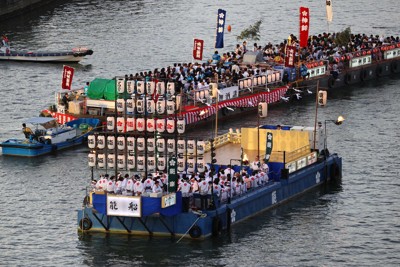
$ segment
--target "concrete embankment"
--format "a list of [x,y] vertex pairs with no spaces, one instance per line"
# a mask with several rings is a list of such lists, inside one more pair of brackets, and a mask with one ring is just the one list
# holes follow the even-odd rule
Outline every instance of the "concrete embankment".
[[29,12],[33,10],[38,9],[51,2],[54,2],[54,0],[0,0],[0,21],[3,21],[20,15]]

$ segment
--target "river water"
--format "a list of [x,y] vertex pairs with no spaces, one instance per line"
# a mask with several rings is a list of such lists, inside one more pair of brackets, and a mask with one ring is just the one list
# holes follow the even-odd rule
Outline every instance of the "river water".
[[[127,265],[222,266],[398,266],[400,259],[400,187],[399,173],[400,78],[391,77],[384,81],[376,81],[363,85],[345,88],[329,94],[327,107],[319,109],[318,121],[331,120],[342,114],[347,120],[339,127],[328,123],[328,147],[343,156],[343,184],[338,188],[312,192],[287,205],[235,225],[230,233],[224,233],[221,237],[200,242],[184,240],[176,245],[176,240],[139,238],[130,236],[102,235],[78,236],[76,229],[76,210],[80,208],[90,174],[86,161],[88,149],[82,148],[35,159],[20,159],[0,156],[0,266],[123,266]],[[235,35],[258,19],[263,19],[260,43],[280,42],[290,34],[298,32],[298,9],[300,5],[309,6],[311,14],[311,34],[327,31],[324,1],[257,0],[249,1],[211,1],[207,0],[187,1],[157,1],[153,0],[131,1],[58,1],[46,9],[2,24],[0,30],[8,35],[14,48],[56,50],[87,44],[95,53],[76,65],[73,87],[78,88],[96,77],[109,78],[165,66],[176,62],[191,61],[192,38],[205,39],[205,57],[211,57],[217,8],[227,10],[227,25],[232,25],[232,32],[225,35],[226,51],[236,44]],[[0,62],[0,140],[22,135],[21,124],[24,119],[35,115],[53,103],[54,93],[60,90],[62,65]],[[379,0],[379,10],[375,10],[376,0],[358,1],[333,1],[334,19],[329,31],[339,31],[350,25],[353,32],[364,32],[368,34],[400,35],[398,20],[399,9],[398,0]],[[304,99],[292,105],[284,104],[270,109],[268,117],[261,123],[281,124],[313,125],[315,113],[313,99]],[[219,124],[220,131],[243,126],[256,126],[257,121],[254,113]],[[202,135],[212,134],[209,128],[196,129]]]

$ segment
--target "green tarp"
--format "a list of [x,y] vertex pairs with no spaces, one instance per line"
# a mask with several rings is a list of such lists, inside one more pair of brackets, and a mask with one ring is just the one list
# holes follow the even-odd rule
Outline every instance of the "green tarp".
[[110,100],[115,100],[117,95],[116,93],[115,80],[97,78],[90,82],[90,83],[87,95],[91,99],[97,100],[101,99]]

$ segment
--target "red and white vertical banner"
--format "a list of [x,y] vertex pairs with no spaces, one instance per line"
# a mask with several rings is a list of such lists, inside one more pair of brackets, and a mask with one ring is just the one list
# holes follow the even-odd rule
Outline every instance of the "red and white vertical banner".
[[294,65],[295,57],[295,53],[296,47],[294,46],[287,46],[286,49],[285,63],[285,67],[293,67]]
[[332,22],[333,18],[332,0],[326,0],[326,8],[327,20],[328,22]]
[[310,20],[309,12],[309,8],[304,7],[300,7],[300,47],[307,47],[308,36],[309,34],[309,18]]
[[193,54],[193,58],[196,60],[202,60],[203,55],[204,41],[199,39],[194,39]]
[[74,68],[73,68],[69,66],[64,65],[63,69],[62,82],[62,89],[72,90],[71,89],[72,81],[74,73]]

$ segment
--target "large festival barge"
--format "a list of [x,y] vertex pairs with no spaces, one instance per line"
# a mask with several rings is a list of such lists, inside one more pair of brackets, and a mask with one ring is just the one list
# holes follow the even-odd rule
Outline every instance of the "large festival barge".
[[[336,154],[330,154],[326,147],[326,130],[317,121],[313,127],[263,125],[255,128],[243,128],[231,131],[221,136],[214,134],[212,140],[205,137],[199,138],[186,130],[185,119],[173,108],[175,114],[154,118],[154,113],[138,112],[138,109],[148,110],[147,101],[135,106],[132,114],[127,105],[120,104],[127,101],[124,97],[127,89],[122,80],[115,82],[120,90],[114,104],[122,106],[120,114],[107,117],[107,124],[103,132],[94,133],[88,137],[89,156],[88,163],[92,170],[92,184],[88,188],[83,207],[78,212],[77,224],[79,231],[86,232],[124,233],[138,235],[186,237],[201,239],[218,233],[236,223],[265,210],[272,208],[330,181],[340,182],[342,171],[342,158]],[[138,183],[138,187],[130,190],[119,189],[123,182],[119,177],[120,184],[111,177],[107,180],[101,179],[95,183],[93,174],[95,169],[100,173],[115,173],[114,178],[118,177],[118,172],[126,172],[138,178],[131,183]],[[192,192],[187,190],[189,176],[201,183],[208,183],[207,189]],[[257,105],[259,117],[267,116],[267,102],[261,102]],[[222,169],[231,168],[233,169],[225,180],[220,175],[217,182],[215,175]],[[154,95],[152,91],[133,93],[134,97]],[[147,187],[147,182],[153,186],[152,182],[164,184],[163,189]],[[175,99],[179,95],[170,87],[170,93]],[[137,122],[125,126],[123,122],[128,120]],[[261,158],[265,161],[248,162],[252,159]],[[338,118],[335,124],[341,124],[343,120]],[[165,105],[156,108],[168,109]]]
[[[316,92],[317,87],[332,91],[336,88],[363,83],[379,79],[387,79],[400,73],[400,42],[357,52],[345,54],[339,57],[332,57],[328,60],[321,60],[306,63],[309,75],[306,79],[299,77],[299,65],[292,68],[285,67],[284,64],[255,62],[255,57],[250,54],[240,62],[241,69],[255,67],[267,70],[261,75],[256,75],[241,79],[235,84],[228,85],[212,78],[209,86],[196,89],[189,92],[181,92],[176,99],[171,99],[167,88],[175,88],[176,83],[171,80],[154,79],[147,81],[143,79],[122,78],[104,79],[97,78],[91,82],[85,96],[83,88],[73,91],[73,100],[69,103],[70,109],[66,109],[62,100],[63,92],[56,93],[55,104],[41,112],[41,116],[54,116],[61,124],[80,117],[98,118],[104,122],[109,115],[122,106],[115,106],[114,101],[118,92],[114,81],[119,80],[119,84],[124,83],[124,87],[129,88],[125,97],[130,109],[136,106],[143,105],[143,101],[150,101],[148,106],[172,105],[172,100],[178,108],[178,115],[185,119],[187,125],[206,121],[218,112],[218,118],[231,117],[250,110],[254,110],[259,102],[263,101],[269,104],[285,102],[298,99]],[[141,96],[134,98],[130,97],[132,93],[144,93],[145,90],[150,90],[154,93],[145,99]],[[340,67],[333,71],[335,63]],[[172,109],[168,110],[172,113],[176,112]]]

